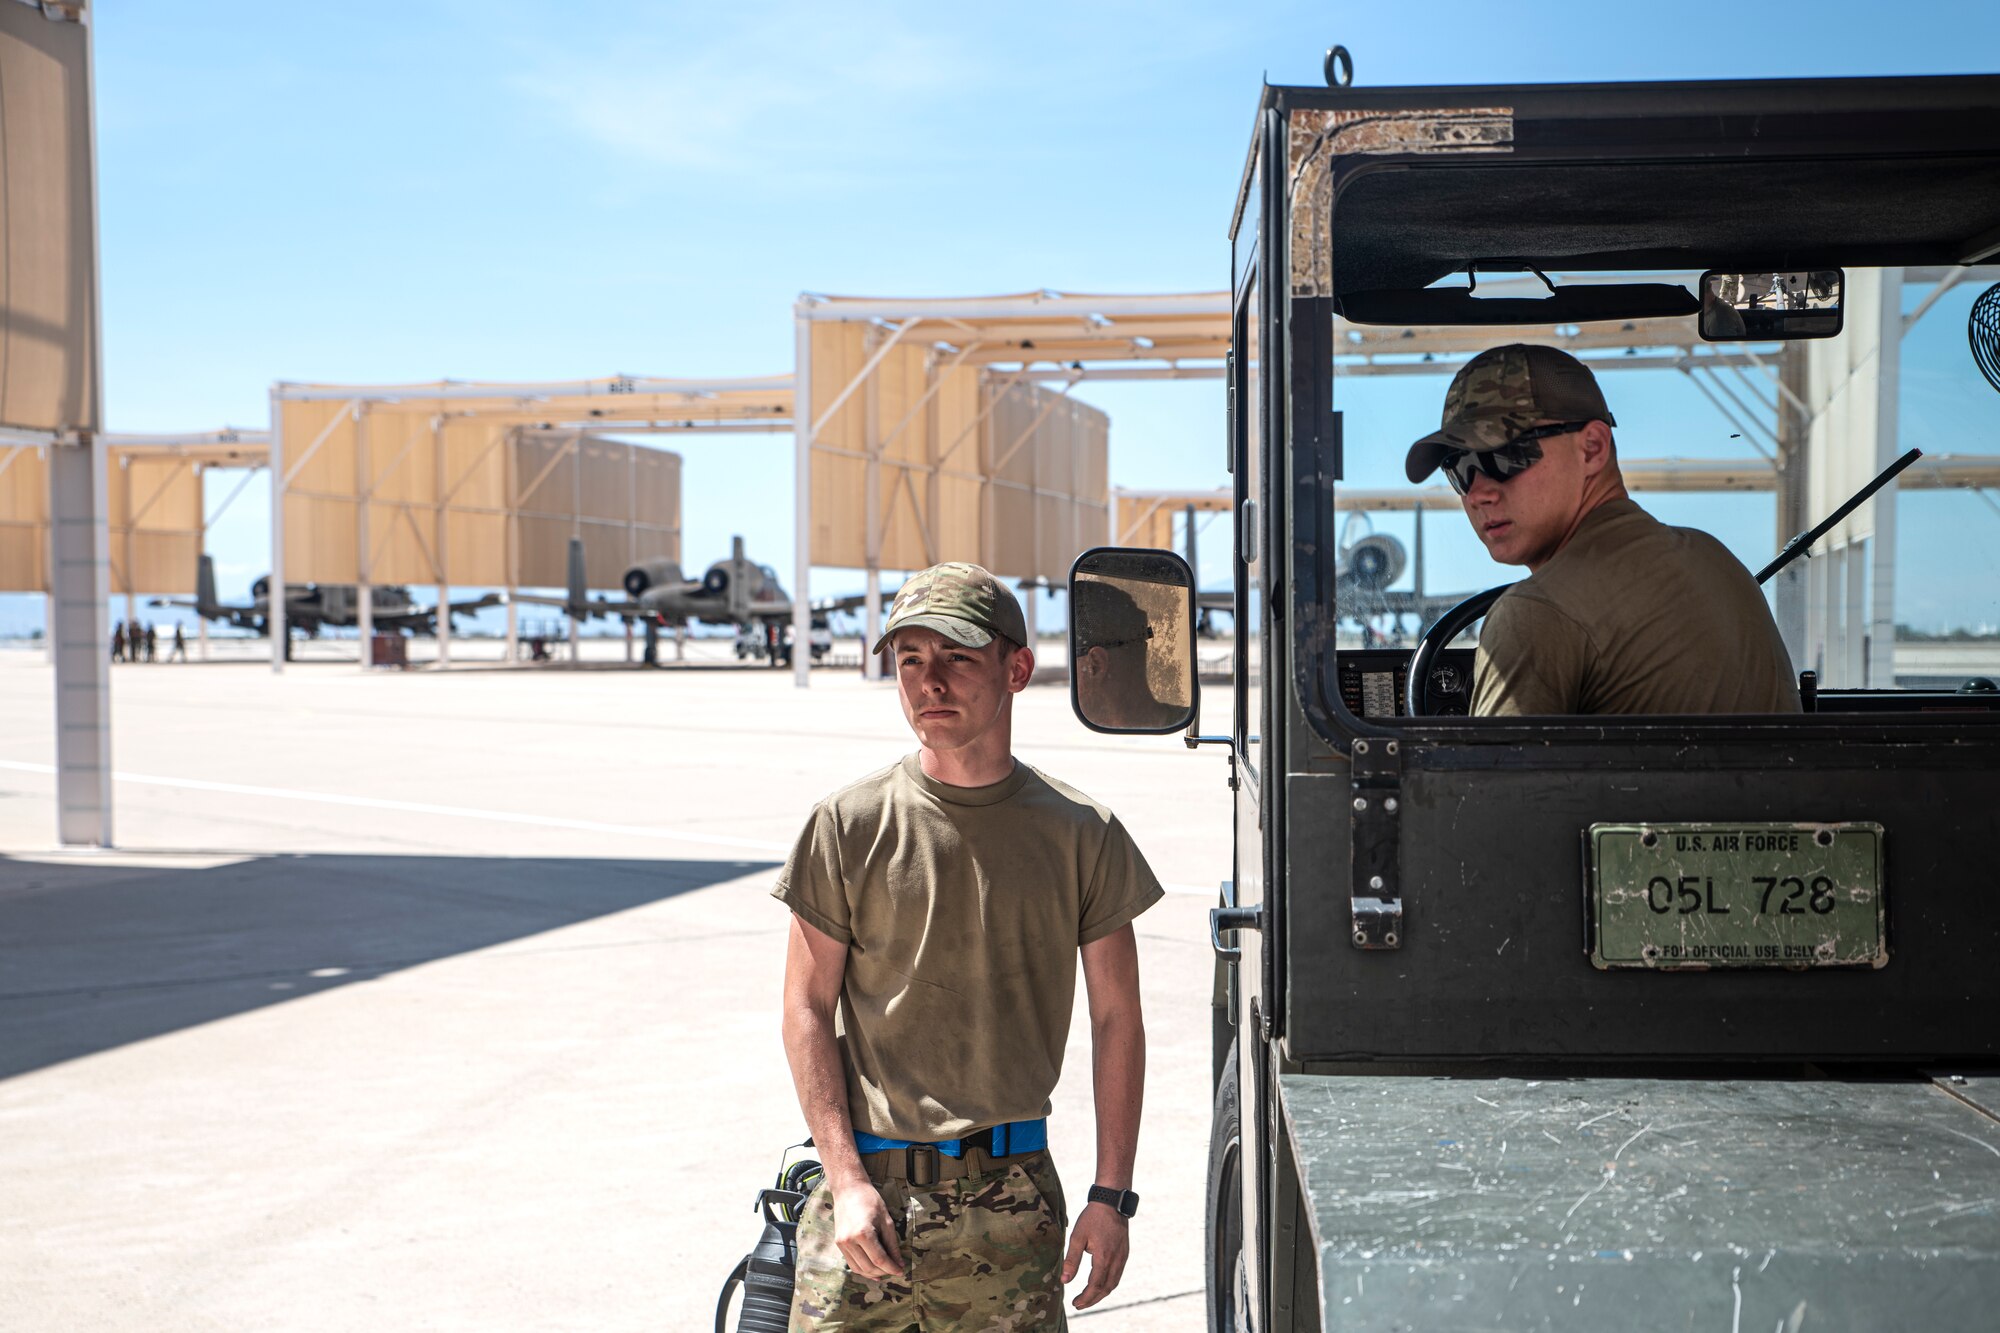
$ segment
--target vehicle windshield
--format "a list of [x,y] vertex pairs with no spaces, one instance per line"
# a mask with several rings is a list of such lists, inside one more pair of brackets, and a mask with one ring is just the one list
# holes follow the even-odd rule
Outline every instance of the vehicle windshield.
[[[1824,689],[1951,689],[2000,672],[2000,401],[1968,351],[1967,320],[1976,298],[2000,281],[2000,268],[1845,269],[1844,326],[1836,338],[1704,342],[1692,316],[1571,324],[1401,327],[1336,323],[1335,406],[1343,415],[1345,475],[1334,497],[1340,529],[1337,647],[1409,646],[1448,605],[1527,571],[1491,558],[1441,471],[1412,486],[1403,473],[1409,444],[1438,428],[1451,375],[1481,348],[1526,341],[1564,348],[1592,367],[1615,419],[1615,453],[1633,499],[1658,520],[1711,533],[1753,573],[1767,565],[1790,537],[1820,521],[1899,453],[1915,447],[1926,455],[1889,491],[1857,512],[1764,588],[1795,669],[1815,671]],[[1634,273],[1547,272],[1556,289],[1634,281],[1698,289],[1702,269]],[[1546,297],[1541,277],[1480,274],[1477,297]],[[1462,273],[1432,287],[1468,286]]]

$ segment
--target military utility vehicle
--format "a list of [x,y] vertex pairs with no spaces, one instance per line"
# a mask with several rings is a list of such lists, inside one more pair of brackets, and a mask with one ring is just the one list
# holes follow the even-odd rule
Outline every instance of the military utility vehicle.
[[[2000,485],[2000,354],[2000,76],[1481,88],[1337,86],[1265,88],[1231,225],[1235,311],[1226,448],[1235,483],[1235,653],[1226,736],[1199,734],[1192,574],[1172,552],[1100,549],[1078,559],[1071,582],[1111,581],[1149,613],[1143,690],[1174,705],[1188,743],[1228,747],[1236,870],[1213,917],[1217,972],[1207,1286],[1212,1329],[1964,1329],[2000,1327],[2000,890],[1992,837],[2000,804],[2000,673],[1913,641],[1897,618],[1928,590],[1895,553],[1942,537],[1908,507],[1923,488]],[[1466,717],[1475,650],[1451,644],[1491,598],[1439,619],[1414,648],[1353,647],[1341,636],[1335,506],[1350,477],[1398,475],[1409,443],[1437,427],[1447,373],[1482,345],[1553,342],[1595,364],[1615,410],[1623,389],[1604,358],[1677,357],[1739,385],[1738,416],[1768,412],[1775,447],[1736,471],[1776,497],[1770,544],[1812,525],[1911,444],[1927,454],[1769,585],[1806,711],[1768,716]],[[1436,395],[1392,433],[1352,426],[1358,373],[1397,366],[1433,376]],[[1967,344],[1956,323],[1897,403],[1902,345],[1979,291]],[[2000,526],[1955,532],[1951,579],[1994,582]],[[1945,376],[1968,417],[1910,409]],[[1078,715],[1103,731],[1116,713],[1080,692]],[[1994,648],[1992,624],[1967,624],[1958,637]],[[1720,439],[1715,416],[1675,427]]]

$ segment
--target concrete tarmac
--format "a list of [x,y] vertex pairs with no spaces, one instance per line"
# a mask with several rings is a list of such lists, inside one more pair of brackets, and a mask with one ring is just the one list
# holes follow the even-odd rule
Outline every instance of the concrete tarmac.
[[[0,1328],[41,1330],[708,1329],[721,1280],[759,1234],[750,1203],[803,1130],[778,1043],[778,989],[786,915],[767,892],[814,799],[914,748],[891,688],[824,671],[802,693],[777,671],[486,671],[365,674],[352,666],[164,665],[113,669],[118,852],[54,849],[52,678],[37,654],[0,652],[0,1287]],[[1121,1287],[1080,1329],[1199,1330],[1211,968],[1204,913],[1230,864],[1226,762],[1217,750],[1089,733],[1071,717],[1063,688],[1036,685],[1018,701],[1017,752],[1117,809],[1172,892],[1138,923],[1150,1054],[1131,1262]],[[1093,1168],[1087,1021],[1080,1000],[1051,1134],[1068,1189],[1080,1199]]]

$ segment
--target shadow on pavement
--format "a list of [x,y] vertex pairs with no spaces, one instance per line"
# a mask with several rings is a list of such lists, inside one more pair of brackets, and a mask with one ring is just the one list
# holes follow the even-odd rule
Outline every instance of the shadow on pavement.
[[23,860],[0,856],[0,1079],[162,1034],[640,906],[771,868],[770,862],[308,855],[185,858],[159,857],[143,865]]

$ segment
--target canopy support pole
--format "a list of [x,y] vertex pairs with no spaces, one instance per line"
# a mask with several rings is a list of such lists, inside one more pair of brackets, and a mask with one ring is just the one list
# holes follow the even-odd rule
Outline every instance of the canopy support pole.
[[815,433],[811,379],[811,325],[801,304],[795,307],[795,354],[793,419],[795,458],[794,531],[795,542],[792,617],[794,643],[809,649],[793,653],[794,684],[798,688],[810,688],[810,667],[811,473],[811,450]]
[[56,788],[58,839],[64,845],[112,845],[112,789],[108,643],[109,639],[109,535],[107,519],[107,455],[101,434],[92,432],[54,444],[47,450],[50,532],[50,650],[54,665],[56,741]]

